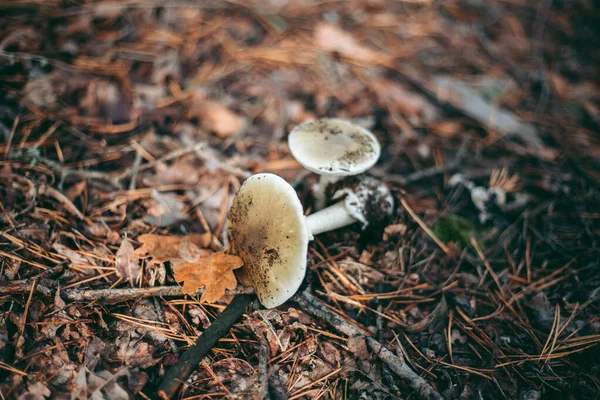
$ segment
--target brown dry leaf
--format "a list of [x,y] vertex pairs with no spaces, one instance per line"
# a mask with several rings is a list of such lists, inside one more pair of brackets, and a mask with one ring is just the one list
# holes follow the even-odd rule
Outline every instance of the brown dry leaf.
[[59,243],[54,243],[52,246],[57,253],[69,259],[73,263],[77,265],[82,264],[89,265],[90,261],[84,256],[74,250],[70,249],[67,247]]
[[222,298],[225,294],[225,289],[234,289],[237,285],[237,281],[233,271],[243,265],[243,261],[240,257],[233,255],[229,255],[222,252],[214,253],[206,250],[202,250],[197,260],[193,262],[182,261],[175,261],[173,264],[176,282],[184,282],[182,289],[183,293],[194,294],[200,287],[206,287],[199,301],[203,302],[214,303]]
[[175,162],[170,166],[159,165],[156,169],[157,173],[151,176],[145,177],[143,181],[145,185],[151,187],[163,185],[179,184],[190,185],[195,185],[199,182],[202,169],[191,160],[187,159],[188,160],[180,160]]
[[148,234],[141,235],[137,240],[143,245],[134,251],[133,257],[137,259],[144,257],[149,254],[153,262],[158,264],[175,259],[181,258],[179,253],[181,244],[187,241],[201,248],[207,247],[211,241],[211,235],[209,232],[200,234],[192,234],[185,236],[160,235]]
[[187,218],[187,214],[185,212],[186,206],[184,202],[179,199],[179,197],[172,193],[161,193],[155,190],[152,190],[150,199],[145,202],[147,209],[147,214],[144,218],[145,222],[163,227],[169,226]]
[[440,136],[448,138],[455,137],[460,134],[463,130],[463,126],[461,120],[445,120],[435,124],[429,126],[432,131]]
[[370,356],[366,342],[365,337],[363,336],[352,336],[348,338],[348,347],[351,352],[354,353],[357,358],[361,360],[369,360]]
[[335,25],[324,23],[319,23],[315,29],[315,41],[318,47],[322,50],[330,52],[336,52],[347,58],[363,62],[386,62],[388,58],[386,55],[375,51],[361,44],[348,32]]
[[124,238],[116,255],[116,273],[118,277],[127,280],[133,287],[139,278],[140,272],[140,267],[138,262],[138,258],[134,258],[134,250],[133,245],[129,242],[127,238]]
[[234,135],[242,131],[245,127],[245,123],[244,119],[232,111],[224,105],[216,101],[210,100],[196,96],[187,117],[196,117],[200,120],[203,127],[213,132],[218,136],[222,138]]
[[113,122],[118,123],[128,122],[131,118],[131,102],[128,95],[121,90],[118,85],[108,80],[102,79],[94,79],[89,82],[85,95],[81,100],[79,106],[84,116],[93,117],[98,117],[103,121],[109,123]]

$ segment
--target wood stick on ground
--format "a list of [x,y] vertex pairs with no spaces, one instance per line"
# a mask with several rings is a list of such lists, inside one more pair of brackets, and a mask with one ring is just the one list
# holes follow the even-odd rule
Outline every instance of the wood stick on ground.
[[409,185],[424,179],[428,179],[438,175],[457,171],[463,167],[463,163],[472,140],[466,138],[461,145],[454,160],[445,165],[432,167],[420,170],[404,176],[392,174],[382,174],[380,177],[388,181],[398,183],[402,185]]
[[403,358],[394,354],[375,339],[330,310],[326,308],[313,296],[307,290],[298,295],[293,299],[301,306],[303,310],[326,322],[338,331],[348,336],[364,336],[368,345],[379,358],[384,363],[416,392],[421,399],[442,399],[439,393],[427,382],[410,368]]
[[[64,300],[73,301],[94,301],[99,300],[122,301],[129,300],[137,298],[179,296],[183,295],[181,286],[159,286],[157,287],[127,288],[97,289],[86,290],[78,289],[72,289],[61,292],[61,296]],[[5,285],[0,285],[0,295],[22,294],[27,293],[31,290],[32,284],[31,280],[26,280]],[[232,290],[227,290],[227,294],[232,295],[254,293],[254,288],[240,286]],[[35,291],[44,294],[50,294],[52,290],[46,287],[40,288],[39,282],[36,286]],[[201,294],[204,289],[199,289],[196,294]]]
[[185,352],[179,359],[177,363],[168,370],[158,390],[158,394],[160,398],[167,399],[173,398],[181,386],[187,379],[191,373],[199,364],[202,360],[210,351],[220,338],[224,336],[243,314],[247,307],[255,297],[254,295],[244,294],[235,297],[231,302],[212,324],[197,338],[196,343]]
[[[67,300],[74,301],[85,301],[104,300],[119,301],[128,300],[136,298],[148,297],[179,296],[183,295],[181,286],[160,286],[158,287],[136,288],[104,289],[92,290],[71,290],[65,291],[61,296]],[[249,294],[254,292],[253,288],[243,287],[239,287],[232,290],[228,290],[227,294],[233,295],[242,294]],[[199,290],[196,294],[201,294],[203,290]]]
[[47,196],[53,198],[63,205],[66,210],[67,211],[81,220],[85,219],[84,215],[79,210],[66,196],[57,190],[49,186],[44,184],[38,188],[38,194]]

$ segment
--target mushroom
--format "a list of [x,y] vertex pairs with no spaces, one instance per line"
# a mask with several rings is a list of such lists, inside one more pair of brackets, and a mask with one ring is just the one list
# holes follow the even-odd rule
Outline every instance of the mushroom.
[[375,179],[367,177],[353,177],[353,184],[346,184],[334,193],[333,199],[344,198],[331,206],[305,217],[303,213],[303,207],[294,190],[283,178],[273,174],[263,173],[254,175],[246,180],[234,198],[229,216],[228,235],[233,252],[238,254],[243,260],[244,264],[239,273],[241,282],[254,287],[260,302],[267,308],[279,306],[295,294],[304,279],[308,242],[313,239],[313,235],[336,229],[360,221],[364,229],[370,222],[382,220],[391,214],[393,207],[393,199],[388,188]]
[[490,209],[495,206],[502,210],[506,204],[506,191],[502,186],[491,185],[487,188],[475,185],[471,180],[467,179],[464,175],[457,173],[451,177],[448,183],[452,187],[462,184],[466,188],[469,190],[472,202],[479,211],[479,219],[482,224],[491,219]]
[[316,209],[321,209],[325,204],[325,190],[329,184],[334,183],[342,177],[361,174],[372,167],[380,157],[381,147],[376,137],[369,130],[345,120],[330,118],[326,118],[303,123],[295,127],[288,136],[288,145],[293,156],[305,169],[320,175],[319,182],[312,186]]
[[[358,221],[366,225],[377,202],[384,214],[392,211],[393,202],[388,190],[374,179],[365,177],[357,178],[354,185],[346,185],[335,192],[333,198],[338,199],[345,195],[344,199],[329,207],[307,217],[303,215],[303,207],[292,186],[278,175],[264,173],[251,176],[244,183],[233,200],[228,219],[228,235],[233,252],[238,254],[244,262],[239,274],[242,283],[253,286],[258,299],[267,309],[281,305],[296,293],[305,276],[308,242],[313,239],[312,235],[342,227]],[[192,371],[218,341],[244,313],[248,305],[252,302],[253,296],[246,294],[236,296],[216,320],[198,337],[196,341],[167,372],[159,388],[160,398],[172,398]]]
[[305,274],[308,243],[311,238],[303,212],[303,207],[294,189],[283,179],[277,175],[264,173],[251,176],[244,183],[236,194],[229,212],[228,227],[229,242],[233,252],[238,254],[244,262],[244,266],[240,269],[239,276],[242,283],[253,286],[260,301],[267,308],[275,307],[283,303],[295,293],[301,284]]

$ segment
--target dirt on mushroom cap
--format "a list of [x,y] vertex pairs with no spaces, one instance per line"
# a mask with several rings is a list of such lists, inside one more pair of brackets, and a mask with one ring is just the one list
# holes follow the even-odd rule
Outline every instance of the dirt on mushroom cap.
[[290,150],[294,156],[304,167],[313,172],[321,174],[350,175],[361,173],[376,163],[380,153],[380,147],[374,135],[362,127],[340,119],[322,119],[305,123],[298,126],[290,133],[289,140]]
[[301,204],[293,188],[280,177],[270,174],[259,174],[248,178],[237,194],[229,213],[229,237],[234,250],[244,261],[244,266],[240,271],[240,278],[244,283],[254,286],[259,299],[265,307],[276,307],[291,297],[298,289],[305,275],[307,250],[309,234],[308,234]]

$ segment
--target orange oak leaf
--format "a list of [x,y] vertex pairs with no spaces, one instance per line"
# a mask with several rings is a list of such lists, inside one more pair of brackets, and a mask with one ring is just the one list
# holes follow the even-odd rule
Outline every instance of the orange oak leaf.
[[225,294],[226,289],[234,289],[237,285],[237,281],[233,271],[243,265],[243,261],[240,257],[219,252],[215,253],[207,250],[199,250],[199,256],[195,261],[191,262],[184,260],[173,260],[173,270],[175,274],[175,279],[178,283],[184,281],[182,289],[183,293],[194,294],[200,287],[206,287],[199,301],[203,302],[214,303],[222,298]]
[[186,236],[162,235],[147,234],[141,235],[137,240],[143,245],[134,251],[133,258],[139,259],[148,255],[152,258],[152,262],[159,264],[176,259],[182,258],[180,255],[180,247],[185,246],[193,245],[200,248],[207,247],[211,241],[211,233],[203,233],[201,234],[191,234]]

